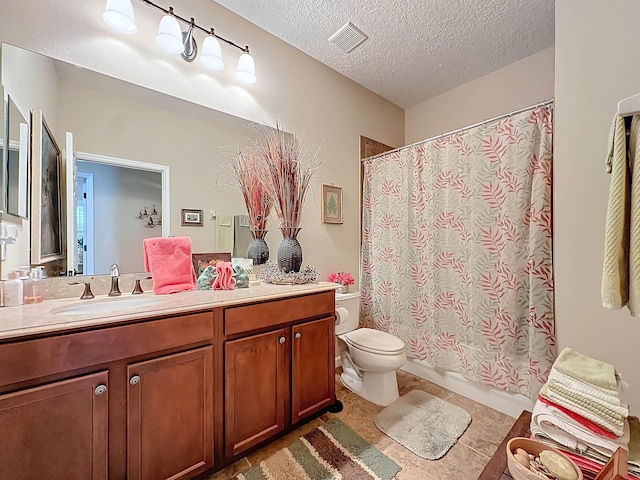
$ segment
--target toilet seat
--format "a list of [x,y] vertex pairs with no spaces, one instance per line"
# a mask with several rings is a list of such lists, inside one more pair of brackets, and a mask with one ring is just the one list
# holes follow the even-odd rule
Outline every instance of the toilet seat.
[[362,351],[382,355],[396,355],[405,351],[405,345],[403,341],[393,335],[377,330],[366,328],[360,328],[347,333],[341,336],[346,343],[353,347]]

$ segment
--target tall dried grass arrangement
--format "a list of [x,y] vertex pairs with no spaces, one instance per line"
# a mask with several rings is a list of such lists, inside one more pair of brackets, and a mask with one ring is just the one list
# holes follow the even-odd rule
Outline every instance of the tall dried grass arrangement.
[[234,147],[229,153],[231,160],[228,164],[221,165],[221,167],[228,167],[236,183],[230,183],[240,189],[244,198],[250,220],[251,229],[257,231],[265,230],[267,219],[271,210],[272,202],[262,179],[265,174],[264,167],[251,150]]
[[276,124],[275,128],[257,125],[258,139],[252,144],[252,150],[261,161],[264,175],[261,179],[264,187],[273,202],[273,207],[277,216],[280,228],[298,228],[301,220],[303,203],[310,184],[311,179],[321,165],[317,153],[311,154],[308,148],[299,142],[298,138],[293,134],[283,131],[280,125]]

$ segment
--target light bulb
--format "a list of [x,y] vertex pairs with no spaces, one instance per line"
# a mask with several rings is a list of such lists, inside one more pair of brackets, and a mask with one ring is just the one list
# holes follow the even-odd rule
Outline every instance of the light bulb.
[[184,45],[182,39],[182,32],[177,19],[172,15],[167,14],[163,17],[160,23],[156,40],[159,46],[169,53],[176,54],[181,54],[184,50]]
[[103,19],[110,27],[119,32],[125,34],[135,34],[137,31],[137,27],[135,23],[134,11],[130,0],[107,0],[105,11],[103,14]]
[[243,83],[248,84],[252,84],[256,82],[255,65],[253,58],[249,53],[244,53],[239,57],[237,69],[235,75],[238,80]]
[[221,47],[219,41],[213,35],[209,35],[204,40],[200,57],[201,64],[205,67],[212,70],[222,70],[224,67],[224,63],[222,57]]

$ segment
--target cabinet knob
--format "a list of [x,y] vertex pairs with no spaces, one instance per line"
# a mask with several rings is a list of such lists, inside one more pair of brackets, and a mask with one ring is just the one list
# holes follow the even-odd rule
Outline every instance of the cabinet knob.
[[132,385],[137,385],[140,381],[140,376],[136,375],[135,375],[131,377],[129,383]]
[[107,386],[103,384],[97,386],[94,391],[95,395],[100,396],[107,392]]
[[301,338],[301,333],[299,332],[297,333],[295,333],[294,337],[297,339]]
[[285,342],[286,341],[284,336],[283,336],[279,338],[279,342],[280,344],[284,344]]

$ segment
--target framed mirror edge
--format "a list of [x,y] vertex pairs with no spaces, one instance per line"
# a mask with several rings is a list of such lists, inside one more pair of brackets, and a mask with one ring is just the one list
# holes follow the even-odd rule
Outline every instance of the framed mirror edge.
[[[9,139],[9,146],[4,153],[7,156],[2,159],[4,167],[4,190],[7,196],[3,197],[6,214],[16,218],[28,220],[30,215],[31,153],[31,127],[28,121],[24,117],[8,92],[5,92],[6,98],[6,104],[5,125],[6,132],[4,138]],[[17,167],[18,178],[15,188],[17,188],[17,211],[13,211],[11,202],[9,196],[12,183],[10,173],[10,153],[11,149],[18,151],[18,163]],[[12,105],[15,113],[20,116],[20,130],[18,134],[19,141],[11,140]]]

